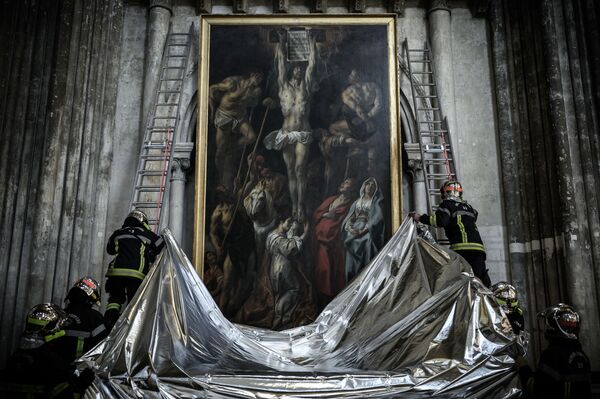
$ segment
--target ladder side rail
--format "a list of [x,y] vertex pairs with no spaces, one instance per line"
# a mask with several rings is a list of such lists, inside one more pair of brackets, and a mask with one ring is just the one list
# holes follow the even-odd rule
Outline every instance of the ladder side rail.
[[129,207],[129,212],[135,209],[135,203],[140,201],[139,195],[140,191],[136,187],[142,186],[143,176],[140,172],[145,169],[146,161],[142,156],[144,155],[146,148],[146,142],[150,141],[152,134],[150,127],[153,122],[153,115],[155,115],[159,96],[159,92],[161,85],[161,81],[164,71],[162,67],[164,65],[168,55],[169,50],[167,45],[172,32],[172,25],[170,22],[166,41],[161,59],[161,66],[158,85],[152,94],[153,99],[149,108],[144,125],[144,131],[139,156],[138,166],[135,175],[132,195]]
[[423,171],[426,182],[425,186],[426,188],[426,198],[428,211],[432,210],[431,203],[429,185],[427,177],[427,168],[425,164],[425,154],[423,150],[423,145],[421,133],[421,126],[418,105],[416,97],[416,89],[413,80],[414,76],[412,70],[409,47],[408,44],[408,39],[405,39],[403,45],[404,50],[407,63],[408,70],[413,102],[414,111],[417,122],[417,131],[419,144],[419,148],[421,156],[421,160],[423,167]]
[[[186,44],[184,61],[182,65],[184,68],[181,77],[181,83],[179,88],[179,92],[177,96],[177,103],[175,113],[175,120],[172,132],[172,136],[169,145],[169,160],[163,177],[165,180],[165,184],[164,189],[161,194],[161,204],[164,205],[166,196],[170,193],[171,177],[169,174],[173,163],[175,139],[180,120],[180,116],[181,98],[182,98],[186,69],[189,64],[189,59],[191,51],[193,28],[193,23],[189,28]],[[164,219],[162,218],[163,212],[163,206],[158,210],[159,216],[156,225],[159,228],[164,227]]]
[[[440,119],[438,120],[442,121],[441,125],[441,129],[446,131],[444,135],[444,133],[440,136],[444,150],[444,156],[446,160],[446,168],[448,175],[448,180],[452,179],[452,174],[454,177],[454,179],[458,180],[455,166],[453,161],[452,165],[447,161],[448,157],[447,152],[450,152],[452,155],[452,159],[454,159],[454,154],[451,142],[449,126],[447,122],[447,119],[444,115],[441,101],[438,94],[437,81],[435,77],[435,67],[431,56],[429,65],[431,69],[432,82],[437,96],[437,106]],[[430,44],[428,40],[426,40],[424,45],[429,55],[431,55],[431,48]],[[446,151],[446,148],[444,144],[448,144],[449,151]],[[447,138],[447,143],[445,142]]]

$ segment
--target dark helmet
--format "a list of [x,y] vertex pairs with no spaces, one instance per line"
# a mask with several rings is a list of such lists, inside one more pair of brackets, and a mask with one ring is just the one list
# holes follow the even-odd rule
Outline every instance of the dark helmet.
[[490,288],[497,302],[505,311],[510,313],[513,310],[518,306],[518,296],[517,291],[515,287],[508,283],[503,281],[495,284]]
[[461,183],[455,180],[449,180],[444,183],[440,189],[440,193],[442,197],[442,199],[451,198],[459,199],[462,198],[463,190]]
[[31,335],[35,334],[39,336],[45,336],[56,332],[61,329],[62,325],[67,318],[67,315],[59,306],[52,303],[43,303],[35,306],[28,312],[26,321],[25,334]]
[[580,316],[571,306],[563,303],[558,304],[548,308],[539,314],[539,316],[544,317],[545,327],[545,336],[551,338],[564,338],[577,340],[580,326]]
[[127,217],[129,218],[133,218],[137,220],[141,223],[145,225],[149,224],[148,223],[148,219],[147,215],[143,212],[137,209],[130,212]]
[[98,282],[94,279],[90,277],[85,277],[78,280],[72,287],[69,291],[66,299],[72,302],[88,302],[93,305],[100,305],[101,295],[101,288]]

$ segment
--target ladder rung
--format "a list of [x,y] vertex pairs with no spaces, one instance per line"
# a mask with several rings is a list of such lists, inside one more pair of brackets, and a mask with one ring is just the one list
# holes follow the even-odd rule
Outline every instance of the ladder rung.
[[416,95],[415,98],[438,98],[438,96],[436,95],[426,95],[422,96],[420,95]]
[[151,130],[154,132],[164,132],[173,131],[174,129],[173,127],[157,126],[150,126],[145,129],[150,130]]
[[411,59],[410,62],[413,63],[431,63],[431,60],[415,60]]
[[433,107],[429,108],[416,108],[417,111],[438,111],[441,109],[438,107]]
[[165,160],[169,158],[167,157],[163,154],[164,155],[141,155],[142,158],[146,160],[152,161],[156,161]]
[[426,173],[427,177],[440,177],[440,176],[444,177],[448,177],[448,173]]
[[150,170],[141,170],[137,173],[143,176],[162,176],[166,175],[166,171]]
[[[436,176],[426,179],[429,181],[444,181],[449,179],[448,174],[444,174],[438,177],[434,177]],[[451,177],[455,175],[451,174],[450,174]]]
[[175,81],[182,82],[183,80],[183,78],[164,78],[159,80],[162,82],[171,81]]
[[437,84],[433,83],[415,83],[412,85],[417,86],[434,86]]
[[160,116],[156,116],[151,119],[158,119],[162,120],[169,119],[177,119],[177,117],[176,116],[168,117]]
[[166,143],[149,143],[144,145],[144,148],[149,149],[163,149],[171,147]]
[[428,123],[426,124],[435,123],[440,124],[444,122],[442,121],[418,121],[418,123]]
[[186,69],[186,67],[182,66],[164,66],[166,67],[162,67],[162,69],[176,69],[180,70],[182,69]]
[[429,52],[429,50],[427,49],[408,49],[409,52]]
[[133,203],[132,201],[132,205],[137,208],[162,208],[162,204],[158,204],[155,202],[138,201],[134,201]]
[[413,71],[412,74],[420,74],[424,75],[433,74],[433,72],[421,72]]
[[425,159],[425,161],[431,161],[425,163],[425,166],[431,167],[436,166],[445,165],[450,163],[453,162],[453,158],[447,158],[443,158],[429,159]]
[[143,187],[136,187],[136,190],[139,192],[160,192],[164,191],[164,188],[156,187],[145,187],[141,186]]
[[420,130],[419,133],[444,133],[448,131],[444,129],[434,129],[432,130]]

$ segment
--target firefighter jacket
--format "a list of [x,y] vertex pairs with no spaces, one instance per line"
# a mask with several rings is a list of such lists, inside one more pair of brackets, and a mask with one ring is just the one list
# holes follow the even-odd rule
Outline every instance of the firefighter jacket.
[[107,249],[108,254],[116,256],[110,264],[106,274],[107,277],[120,277],[143,280],[149,269],[150,265],[154,260],[164,245],[164,240],[149,229],[147,225],[144,225],[135,218],[128,217],[125,221],[123,227],[115,231],[108,240]]
[[65,337],[60,330],[59,334],[43,337],[35,347],[20,349],[13,353],[8,360],[6,369],[0,379],[0,397],[12,398],[50,398],[55,399],[80,398],[95,378],[91,369],[87,369],[78,376],[74,375],[74,368],[59,354],[60,346],[55,345]]
[[525,327],[525,323],[522,309],[520,307],[516,307],[507,312],[507,317],[511,326],[513,330],[514,334],[518,335],[522,331],[523,331]]
[[480,251],[485,252],[484,246],[476,225],[478,213],[474,208],[465,201],[450,199],[445,199],[438,207],[436,211],[433,215],[423,214],[419,220],[421,223],[435,227],[443,227],[450,244],[450,249],[457,251]]
[[68,307],[64,310],[68,313],[68,318],[62,327],[65,333],[64,337],[60,343],[62,347],[60,352],[67,362],[71,362],[78,358],[91,349],[103,339],[107,336],[108,333],[104,324],[104,319],[101,313],[94,309],[89,304],[81,303],[69,303]]
[[527,366],[519,370],[520,377],[530,397],[537,399],[559,398],[564,399],[591,399],[591,378],[590,363],[588,358],[583,351],[579,341],[565,338],[549,338],[549,345],[541,354],[539,363],[535,373]]

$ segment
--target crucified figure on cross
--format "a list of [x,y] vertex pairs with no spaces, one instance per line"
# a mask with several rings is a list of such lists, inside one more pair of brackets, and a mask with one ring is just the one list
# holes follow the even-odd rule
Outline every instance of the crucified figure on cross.
[[286,44],[285,33],[279,33],[279,41],[275,47],[275,55],[279,100],[284,120],[281,129],[272,132],[264,138],[265,148],[281,150],[287,171],[289,189],[292,205],[292,217],[301,222],[305,222],[306,171],[310,145],[313,140],[312,131],[309,121],[311,97],[314,91],[314,75],[316,60],[316,37],[308,31],[308,58],[307,63],[293,63],[286,69],[286,58],[284,50]]

